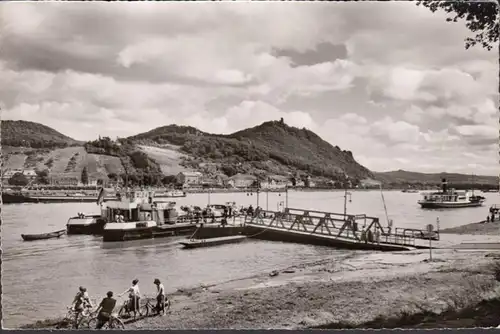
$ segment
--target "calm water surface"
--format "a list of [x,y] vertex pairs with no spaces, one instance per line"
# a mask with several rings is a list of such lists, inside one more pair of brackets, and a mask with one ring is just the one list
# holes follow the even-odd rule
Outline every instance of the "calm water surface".
[[[178,288],[217,283],[249,276],[301,263],[347,255],[350,251],[322,247],[253,240],[245,243],[197,250],[182,250],[178,242],[184,238],[172,238],[111,243],[103,243],[100,238],[91,236],[66,236],[59,239],[23,242],[20,233],[40,233],[63,229],[69,217],[80,211],[87,213],[99,213],[99,207],[94,203],[65,203],[61,204],[32,204],[4,205],[3,210],[2,239],[3,257],[3,312],[4,326],[11,328],[38,320],[62,315],[80,285],[86,286],[93,298],[101,297],[109,290],[119,293],[126,289],[133,278],[139,278],[142,293],[154,293],[152,281],[155,277],[162,279],[168,292],[173,292]],[[435,222],[439,216],[441,228],[463,225],[485,219],[489,205],[498,202],[498,193],[485,194],[488,200],[483,208],[467,208],[456,210],[421,210],[417,204],[419,194],[407,194],[397,191],[384,192],[389,218],[394,220],[394,227],[425,228],[426,224]],[[290,192],[288,198],[289,207],[314,209],[333,212],[343,212],[343,192]],[[386,219],[380,192],[376,191],[352,192],[352,202],[348,204],[348,213],[378,216],[384,226]],[[241,205],[257,204],[257,195],[240,194],[210,194],[211,204],[235,201]],[[259,203],[263,208],[276,209],[279,202],[285,200],[285,194],[265,193],[259,195]],[[209,194],[193,194],[177,200],[181,204],[206,205]]]

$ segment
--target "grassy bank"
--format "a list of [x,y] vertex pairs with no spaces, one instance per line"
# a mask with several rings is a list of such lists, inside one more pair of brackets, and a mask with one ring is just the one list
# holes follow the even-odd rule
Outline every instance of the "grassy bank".
[[484,300],[476,304],[460,310],[452,308],[442,312],[438,313],[426,310],[416,313],[400,313],[391,317],[380,316],[373,320],[359,325],[350,324],[341,322],[312,327],[312,329],[394,329],[421,329],[444,328],[463,328],[486,327],[497,327],[500,323],[498,315],[500,311],[500,299],[496,298],[489,300]]

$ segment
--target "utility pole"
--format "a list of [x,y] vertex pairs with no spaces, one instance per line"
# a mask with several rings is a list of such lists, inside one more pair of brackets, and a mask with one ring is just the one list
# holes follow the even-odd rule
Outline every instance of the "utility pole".
[[2,221],[1,216],[1,209],[3,205],[2,195],[3,193],[4,173],[4,156],[2,152],[1,137],[1,126],[2,114],[2,110],[0,106],[0,178],[1,176],[0,183],[0,222]]
[[285,203],[285,208],[288,209],[288,185],[286,185],[285,190],[286,194]]
[[346,175],[344,171],[344,175],[346,176],[346,181],[344,183],[344,218],[347,214],[347,198],[349,195],[350,202],[351,200],[351,194],[348,190],[347,182],[348,178],[347,173]]
[[268,199],[270,198],[268,196],[269,192],[269,188],[267,188],[266,191],[266,208],[267,212],[269,209],[268,207],[269,203]]
[[208,205],[210,205],[210,198],[211,192],[211,188],[208,188]]

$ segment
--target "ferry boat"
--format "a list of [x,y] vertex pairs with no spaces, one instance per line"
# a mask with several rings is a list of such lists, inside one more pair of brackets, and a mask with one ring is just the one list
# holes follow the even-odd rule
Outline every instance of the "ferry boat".
[[419,193],[419,190],[415,189],[407,188],[409,189],[405,189],[401,191],[404,193]]
[[450,189],[447,188],[447,183],[446,179],[442,179],[442,189],[440,192],[424,193],[422,195],[423,198],[417,202],[423,208],[428,208],[432,209],[437,208],[453,208],[476,207],[482,206],[485,200],[483,196],[474,195],[473,191],[458,191],[452,188]]
[[192,234],[197,228],[197,220],[192,218],[189,214],[178,208],[175,202],[159,201],[155,201],[155,197],[154,192],[141,190],[142,191],[136,191],[131,190],[119,195],[116,200],[106,202],[106,207],[102,209],[102,216],[107,222],[104,227],[102,233],[104,242],[156,238]]
[[181,190],[165,190],[167,191],[163,191],[155,192],[155,197],[158,198],[173,198],[186,197],[186,192],[185,192]]

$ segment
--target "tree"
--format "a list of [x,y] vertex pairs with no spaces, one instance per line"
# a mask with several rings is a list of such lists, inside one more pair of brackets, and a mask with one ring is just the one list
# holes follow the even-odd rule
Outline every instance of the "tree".
[[167,175],[162,178],[162,183],[166,186],[170,184],[175,184],[176,182],[176,175]]
[[499,39],[498,5],[498,1],[493,1],[483,2],[459,0],[452,1],[420,0],[416,5],[422,5],[428,8],[434,13],[438,10],[442,10],[455,16],[446,18],[448,22],[458,22],[459,19],[466,21],[466,26],[471,32],[476,33],[474,38],[469,37],[465,39],[465,48],[468,49],[473,46],[479,44],[485,49],[490,50],[495,46]]
[[49,181],[48,174],[49,176],[48,170],[44,170],[42,171],[36,171],[37,176],[36,178],[36,182],[40,184],[46,184],[46,185],[50,183]]
[[19,173],[15,173],[8,181],[8,182],[10,185],[19,186],[26,186],[29,182],[29,181],[26,176],[22,173],[18,172]]
[[89,183],[89,179],[88,174],[87,167],[84,167],[81,174],[81,182],[85,185],[87,185]]

